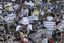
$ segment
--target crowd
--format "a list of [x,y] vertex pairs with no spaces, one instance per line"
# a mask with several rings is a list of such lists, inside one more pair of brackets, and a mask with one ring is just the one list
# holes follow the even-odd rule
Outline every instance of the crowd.
[[3,0],[1,1],[0,2],[0,43],[64,43],[64,0]]

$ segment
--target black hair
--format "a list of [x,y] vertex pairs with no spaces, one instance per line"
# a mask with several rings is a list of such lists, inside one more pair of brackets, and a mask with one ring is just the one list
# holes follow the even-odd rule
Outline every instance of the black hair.
[[5,26],[2,24],[0,24],[0,26]]
[[48,29],[46,27],[42,27],[42,29]]
[[16,26],[15,25],[11,25],[10,28],[12,28],[16,29]]
[[57,21],[56,24],[57,25],[61,22],[59,21]]

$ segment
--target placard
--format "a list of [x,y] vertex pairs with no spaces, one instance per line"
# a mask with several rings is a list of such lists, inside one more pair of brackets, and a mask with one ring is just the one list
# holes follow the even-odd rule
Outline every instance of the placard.
[[7,23],[9,23],[13,22],[14,18],[16,18],[16,15],[14,14],[8,14],[6,19]]
[[45,21],[44,24],[45,27],[50,28],[55,28],[56,24],[57,23],[53,22]]
[[38,16],[33,16],[33,20],[38,20]]
[[25,25],[29,24],[29,22],[28,17],[24,17],[23,16],[22,21],[21,23]]
[[28,15],[29,23],[33,23],[33,16],[29,16]]

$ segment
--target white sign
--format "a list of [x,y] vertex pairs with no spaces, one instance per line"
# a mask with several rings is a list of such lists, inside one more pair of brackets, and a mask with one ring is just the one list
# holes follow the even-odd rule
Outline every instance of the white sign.
[[29,22],[29,23],[33,23],[33,17],[32,16],[28,16]]
[[14,14],[8,14],[6,20],[7,24],[8,23],[14,22],[13,21],[16,17],[16,15]]
[[0,10],[0,14],[2,14],[2,10]]
[[38,20],[38,16],[33,16],[33,20]]
[[46,21],[45,23],[44,21],[44,26],[48,28],[55,28],[56,24],[57,23],[53,22]]
[[26,25],[30,23],[29,22],[28,17],[23,17],[22,20],[22,24]]

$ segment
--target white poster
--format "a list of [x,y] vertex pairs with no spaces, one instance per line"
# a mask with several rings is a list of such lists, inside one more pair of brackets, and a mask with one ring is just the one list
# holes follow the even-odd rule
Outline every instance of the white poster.
[[28,30],[32,30],[32,25],[30,23],[27,28]]
[[38,16],[33,16],[33,20],[38,20]]
[[15,17],[16,19],[16,15],[14,14],[8,14],[8,19],[10,20],[14,20]]
[[28,15],[29,23],[33,23],[33,16],[29,16]]
[[28,17],[23,17],[22,20],[22,24],[26,25],[30,23],[29,22]]
[[16,15],[14,14],[8,14],[6,20],[7,23],[12,23],[16,17]]
[[55,28],[56,24],[57,23],[53,22],[45,21],[44,24],[45,27],[50,28]]

